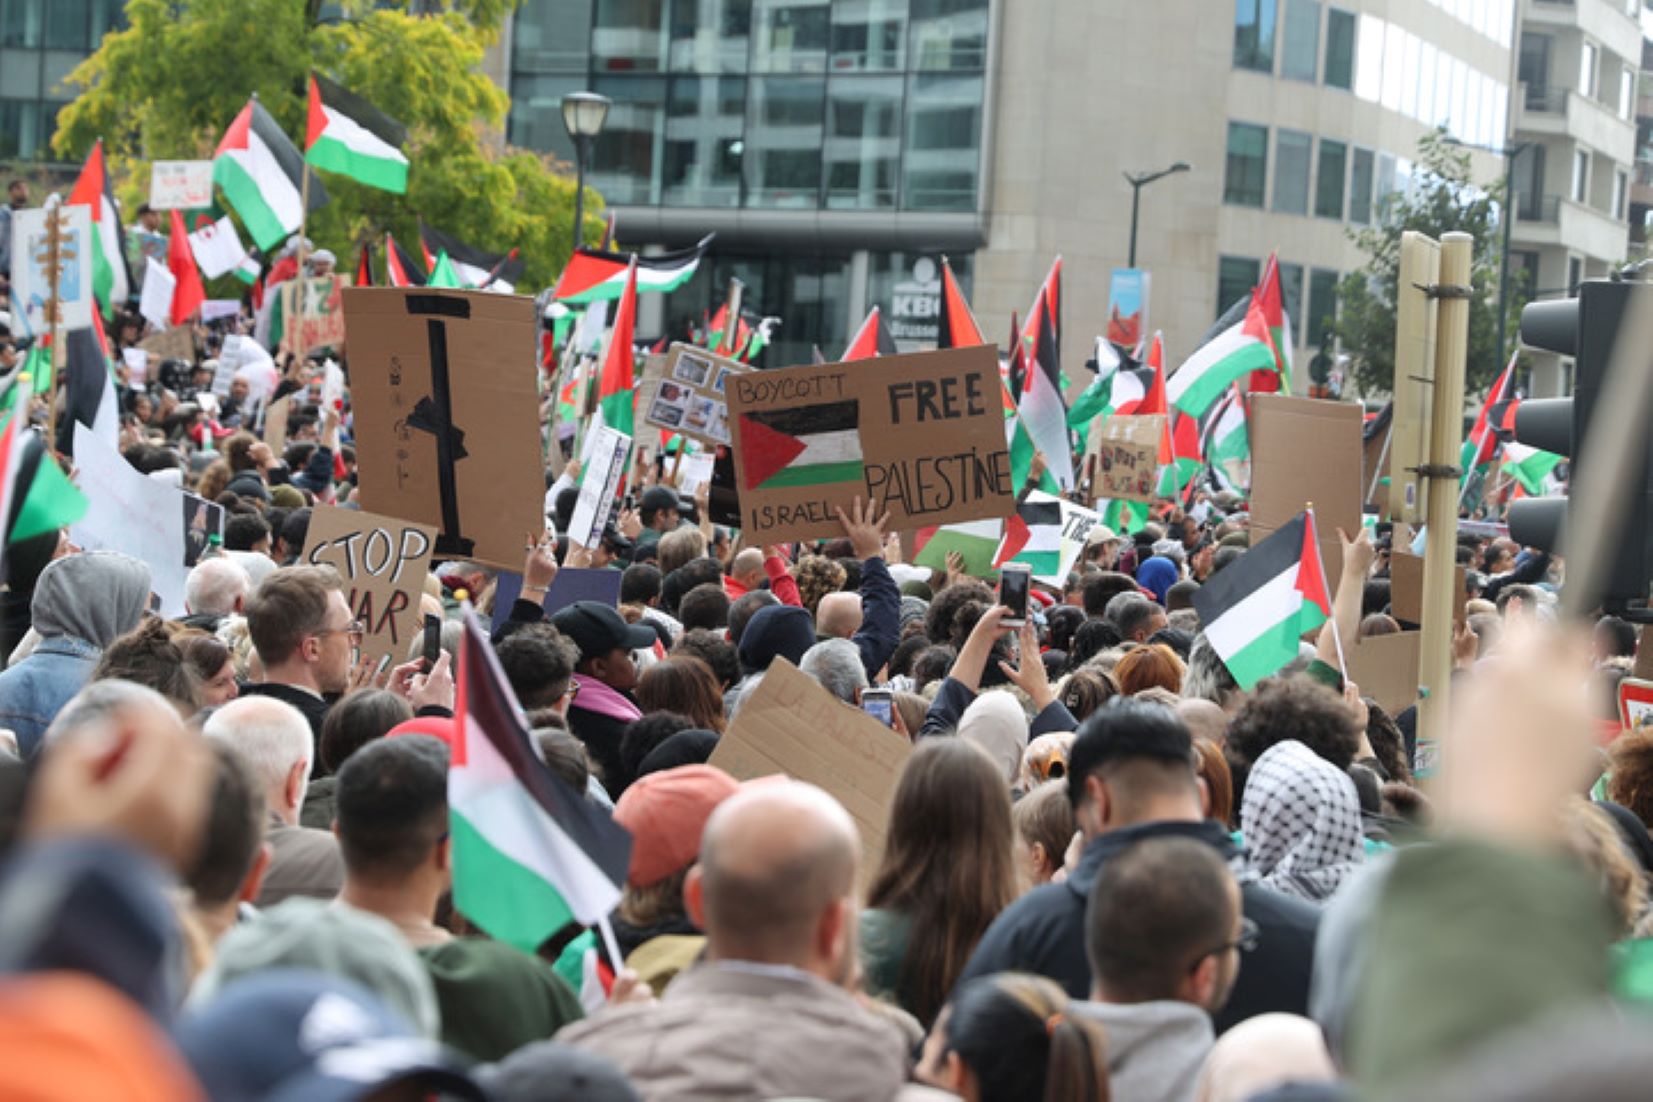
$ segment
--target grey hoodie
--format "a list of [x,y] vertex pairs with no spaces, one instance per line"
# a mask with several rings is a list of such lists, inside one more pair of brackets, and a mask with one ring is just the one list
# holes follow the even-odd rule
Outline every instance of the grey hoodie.
[[1111,1096],[1113,1102],[1191,1102],[1196,1096],[1199,1074],[1215,1040],[1210,1014],[1194,1004],[1167,1000],[1133,1004],[1115,1004],[1075,1000],[1069,1010],[1101,1024],[1106,1032]]
[[114,551],[95,551],[66,556],[50,563],[39,577],[31,603],[32,626],[43,639],[66,636],[92,644],[100,650],[139,625],[150,596],[150,569],[143,561]]

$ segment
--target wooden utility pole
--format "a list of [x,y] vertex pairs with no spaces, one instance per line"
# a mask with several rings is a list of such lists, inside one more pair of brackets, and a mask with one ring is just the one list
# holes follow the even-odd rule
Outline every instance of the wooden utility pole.
[[63,305],[60,298],[62,273],[66,263],[78,259],[73,253],[74,245],[63,238],[67,214],[61,203],[53,201],[46,208],[46,237],[43,255],[35,257],[42,263],[48,282],[48,295],[44,304],[44,316],[49,328],[50,352],[52,364],[51,386],[47,393],[48,406],[45,430],[48,452],[55,452],[55,438],[57,399],[63,380],[64,360],[63,337]]

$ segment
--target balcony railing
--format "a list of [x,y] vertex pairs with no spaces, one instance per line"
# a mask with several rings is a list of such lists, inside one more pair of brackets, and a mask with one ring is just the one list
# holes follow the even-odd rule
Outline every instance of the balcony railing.
[[1524,85],[1523,105],[1526,112],[1537,114],[1565,114],[1568,92],[1567,88]]
[[1517,205],[1517,221],[1556,224],[1559,220],[1561,196],[1557,195],[1544,195],[1535,200],[1525,196]]

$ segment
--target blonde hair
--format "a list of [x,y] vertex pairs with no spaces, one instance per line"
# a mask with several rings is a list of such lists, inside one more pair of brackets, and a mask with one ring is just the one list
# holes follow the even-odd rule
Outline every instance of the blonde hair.
[[662,575],[666,575],[694,560],[706,556],[707,542],[704,534],[694,527],[683,526],[662,535],[658,541],[657,554],[657,563]]

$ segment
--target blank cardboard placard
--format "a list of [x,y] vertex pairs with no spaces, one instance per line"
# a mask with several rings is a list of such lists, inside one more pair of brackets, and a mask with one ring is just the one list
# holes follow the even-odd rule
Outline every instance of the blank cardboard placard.
[[[1414,625],[1422,624],[1424,557],[1395,549],[1390,556],[1391,610],[1395,619]],[[1454,621],[1462,621],[1467,598],[1464,567],[1456,566],[1453,613]]]
[[286,395],[269,404],[265,412],[262,434],[262,439],[278,457],[284,452],[291,406],[291,395]]
[[1093,497],[1144,502],[1153,500],[1158,481],[1158,456],[1165,420],[1164,415],[1111,416],[1093,421],[1089,450],[1094,458]]
[[909,741],[864,713],[841,702],[783,658],[776,658],[751,698],[743,703],[733,724],[721,738],[709,762],[741,781],[779,774],[824,788],[844,806],[859,827],[862,850],[860,877],[863,888],[876,871],[883,851],[890,808],[899,776],[913,749]]
[[875,362],[819,365],[731,376],[726,382],[743,534],[752,545],[842,534],[835,509],[849,510],[856,497],[876,502],[890,512],[890,528],[897,530],[1008,515],[1013,507],[1012,475],[1004,430],[1002,388],[994,345],[879,358]]
[[1348,677],[1357,684],[1362,695],[1373,698],[1392,718],[1417,702],[1418,694],[1422,632],[1408,631],[1399,633],[1366,637],[1347,653]]
[[311,565],[332,565],[344,580],[344,592],[355,618],[365,623],[366,633],[361,644],[362,655],[376,660],[387,655],[396,663],[407,660],[410,641],[422,625],[420,602],[436,536],[434,527],[351,509],[319,505],[311,515],[302,561]]
[[154,333],[140,341],[137,346],[150,354],[151,358],[157,361],[168,359],[194,360],[195,348],[192,331],[189,326],[178,326]]
[[504,569],[520,568],[525,537],[543,530],[543,460],[539,433],[535,318],[532,300],[521,296],[422,288],[349,288],[343,293],[350,336],[350,365],[361,500],[367,510],[438,527],[436,558],[476,561]]
[[[559,569],[541,604],[547,617],[579,601],[592,601],[617,608],[622,575],[622,571],[602,568],[574,568],[564,567]],[[491,621],[491,630],[496,631],[508,620],[512,607],[521,595],[523,577],[518,573],[502,571],[496,575],[494,610]]]
[[1351,535],[1357,532],[1362,522],[1362,409],[1355,404],[1260,393],[1252,399],[1252,442],[1251,545],[1257,543],[1313,503],[1321,556],[1329,584],[1335,588],[1341,575],[1341,548],[1337,532],[1340,527]]

